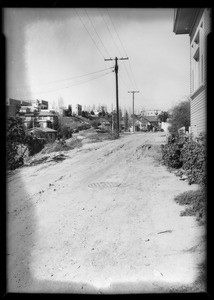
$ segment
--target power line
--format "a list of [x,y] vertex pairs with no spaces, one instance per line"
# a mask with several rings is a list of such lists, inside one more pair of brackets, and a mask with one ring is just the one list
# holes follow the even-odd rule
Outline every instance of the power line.
[[[120,41],[120,43],[126,56],[128,57],[128,56],[125,49],[121,39],[120,38],[120,37],[117,30],[111,17],[107,8],[106,9],[107,13],[114,29],[119,41]],[[132,70],[131,71],[132,73],[132,77],[130,75],[127,69],[126,65],[124,65],[125,69],[130,81],[133,86],[137,87],[136,83],[134,79],[134,76]],[[129,64],[131,70],[131,68],[131,66],[130,61]],[[133,77],[133,79],[131,78]]]
[[118,33],[115,27],[111,17],[110,16],[108,9],[106,8],[107,13],[109,17],[109,19],[110,19],[116,33],[120,42],[126,56],[127,58],[128,56],[126,52],[123,45]]
[[131,65],[130,61],[129,60],[129,64],[132,75],[136,89],[138,89],[137,86],[134,75]]
[[108,72],[104,74],[103,74],[87,80],[71,85],[65,87],[59,88],[56,89],[43,92],[36,92],[33,94],[43,94],[53,92],[59,90],[61,90],[69,88],[83,84],[87,83],[88,82],[92,81],[96,79],[98,79],[107,75],[113,72]]
[[[125,48],[122,42],[122,40],[121,40],[117,30],[109,13],[108,9],[106,8],[107,13],[111,22],[116,33],[121,45],[126,56],[128,57],[127,53],[126,52]],[[137,89],[137,86],[134,75],[131,65],[131,63],[129,60],[130,71],[131,69],[132,76],[133,77],[129,79],[133,84],[134,82],[134,85]],[[130,77],[130,76],[126,68],[126,66],[125,64],[125,68],[129,77]],[[133,82],[132,82],[132,78],[134,78],[133,79]]]
[[90,16],[88,14],[86,9],[84,9],[87,16],[95,32],[96,32],[97,36],[98,37],[106,52],[109,57],[110,57],[110,54],[109,54],[107,49],[106,48],[99,35],[94,25],[93,26],[93,22],[91,20]]
[[[103,69],[93,72],[92,72],[85,74],[77,76],[71,77],[64,79],[57,80],[48,82],[46,83],[42,83],[35,86],[36,87],[47,85],[54,83],[71,80],[78,78],[79,78],[91,75],[105,71],[109,70],[107,69],[112,69],[115,67],[110,67],[108,68]],[[25,85],[21,86],[21,88],[28,87],[33,87],[30,85]],[[8,87],[11,88],[16,88],[14,87]]]
[[121,52],[115,41],[115,40],[107,23],[106,20],[105,20],[101,9],[100,8],[101,16],[105,24],[112,39],[115,46],[119,52],[120,56],[122,56]]
[[82,20],[82,19],[79,14],[77,10],[75,10],[76,13],[81,22],[89,35],[97,49],[103,58],[105,58],[103,54],[97,45],[95,41],[91,35],[87,28]]

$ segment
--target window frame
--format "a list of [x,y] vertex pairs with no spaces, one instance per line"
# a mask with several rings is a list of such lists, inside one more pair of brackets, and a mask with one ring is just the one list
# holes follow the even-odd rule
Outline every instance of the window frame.
[[190,43],[191,55],[191,94],[193,94],[204,85],[204,16],[202,16],[197,29],[193,37],[191,44]]

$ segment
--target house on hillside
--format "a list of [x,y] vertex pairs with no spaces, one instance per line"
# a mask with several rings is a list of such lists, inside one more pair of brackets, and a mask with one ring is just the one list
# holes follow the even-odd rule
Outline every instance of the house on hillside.
[[38,115],[38,118],[39,126],[43,128],[49,128],[51,127],[53,123],[55,118],[57,117],[55,113],[48,111],[50,110],[41,110]]
[[206,122],[207,90],[207,73],[206,75],[207,67],[207,39],[208,35],[211,31],[211,8],[179,8],[174,10],[174,21],[173,32],[176,34],[188,34],[190,37],[190,131],[195,138],[202,132],[206,132]]
[[53,129],[49,128],[45,128],[35,127],[30,129],[29,128],[28,133],[33,135],[40,139],[42,139],[47,142],[51,142],[55,141],[57,133],[57,131]]
[[36,114],[32,112],[28,112],[28,109],[27,111],[23,116],[21,113],[20,117],[22,118],[24,126],[27,128],[29,128],[31,126],[39,126],[39,125]]

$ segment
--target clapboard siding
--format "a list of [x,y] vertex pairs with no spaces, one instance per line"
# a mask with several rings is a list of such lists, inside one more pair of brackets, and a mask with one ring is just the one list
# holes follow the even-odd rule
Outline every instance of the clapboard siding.
[[203,84],[206,87],[196,96],[194,88],[193,68],[192,66],[193,62],[193,58],[191,56],[190,75],[190,91],[191,95],[190,110],[191,118],[190,116],[191,125],[191,129],[192,133],[196,136],[202,132],[206,131],[207,115],[207,104],[206,93],[207,71],[207,36],[211,30],[211,18],[210,16],[211,10],[206,8],[197,20],[190,36],[190,40],[192,41],[194,36],[195,35],[202,20],[203,20],[204,31],[203,32],[203,43],[200,49],[201,56],[203,53],[203,71],[202,69],[204,79]]
[[206,131],[206,113],[207,115],[206,108],[206,90],[203,90],[198,96],[193,99],[191,99],[191,127],[194,135],[198,135],[201,131],[202,132]]

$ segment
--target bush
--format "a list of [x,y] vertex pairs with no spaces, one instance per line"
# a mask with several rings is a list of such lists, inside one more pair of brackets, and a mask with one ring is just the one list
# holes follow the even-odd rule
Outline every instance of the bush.
[[189,180],[189,183],[196,183],[202,185],[206,185],[207,176],[206,175],[206,139],[204,135],[201,135],[197,141],[190,140],[183,145],[181,152],[181,159],[183,163],[183,168]]
[[198,221],[201,225],[205,223],[206,217],[206,190],[205,188],[201,188],[198,190],[185,192],[175,197],[175,201],[181,205],[188,205],[188,207],[180,214],[183,216],[196,216]]
[[101,125],[100,121],[96,120],[93,120],[91,123],[92,127],[95,127],[93,128],[98,129],[98,126]]
[[202,185],[206,185],[206,139],[205,135],[201,135],[196,142],[192,138],[188,139],[186,136],[176,137],[172,137],[166,145],[162,145],[162,156],[163,162],[166,166],[177,169],[182,167],[185,173],[188,178],[189,184],[196,183]]
[[26,145],[27,143],[27,137],[24,126],[23,127],[22,119],[18,117],[11,117],[8,119],[7,128],[7,132],[6,136],[7,140],[6,145],[7,165],[7,169],[12,170],[13,170],[23,165],[24,161],[22,153],[20,156],[19,151],[20,144],[21,145]]
[[165,145],[162,145],[162,157],[164,164],[168,166],[169,167],[177,169],[178,168],[182,167],[181,152],[181,145],[173,141],[169,141],[169,143]]
[[63,126],[58,130],[57,137],[59,139],[67,139],[72,137],[73,129],[72,129],[67,126]]
[[29,156],[35,155],[36,154],[41,151],[44,147],[45,143],[44,139],[39,139],[36,137],[29,136],[28,139],[27,144],[29,151]]
[[175,201],[181,205],[188,205],[185,211],[182,212],[182,215],[192,215],[196,216],[200,224],[204,224],[206,215],[206,182],[207,178],[206,171],[206,136],[203,134],[200,135],[196,142],[192,138],[188,139],[184,136],[177,138],[171,139],[166,145],[162,145],[162,156],[164,164],[170,167],[174,168],[178,168],[182,166],[182,171],[179,172],[182,174],[186,174],[189,184],[196,183],[200,185],[200,189],[196,191],[189,191],[181,194],[176,197]]

